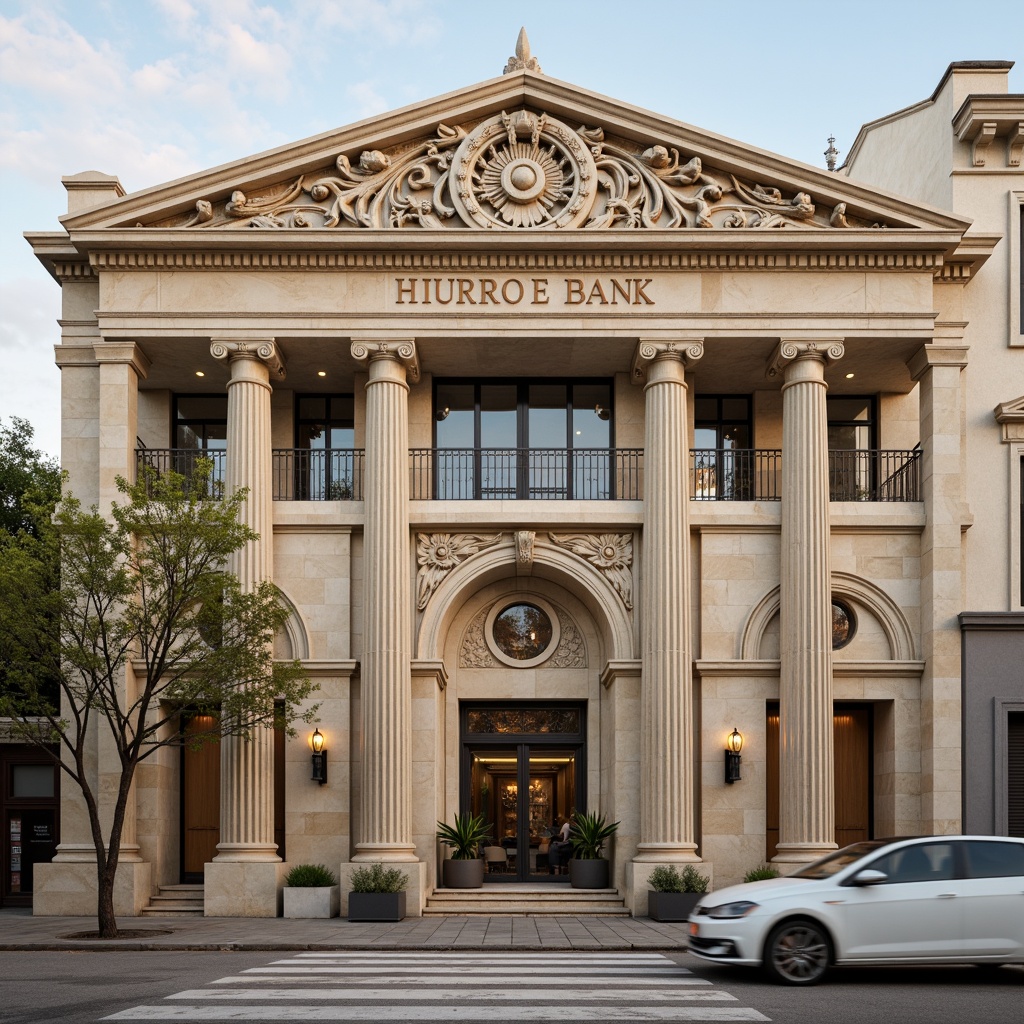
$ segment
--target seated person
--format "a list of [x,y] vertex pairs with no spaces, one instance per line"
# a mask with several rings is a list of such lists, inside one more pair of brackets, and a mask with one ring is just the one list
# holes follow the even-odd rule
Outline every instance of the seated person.
[[548,852],[549,873],[554,874],[568,873],[568,861],[571,856],[571,844],[569,840],[569,835],[571,828],[570,822],[566,820],[561,827],[558,838],[551,840]]

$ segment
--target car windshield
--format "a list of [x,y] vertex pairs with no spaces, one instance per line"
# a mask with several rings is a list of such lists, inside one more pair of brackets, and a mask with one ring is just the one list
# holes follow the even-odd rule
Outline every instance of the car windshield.
[[885,841],[866,841],[853,844],[836,851],[810,864],[788,876],[795,878],[820,879],[831,877],[853,863],[887,844]]

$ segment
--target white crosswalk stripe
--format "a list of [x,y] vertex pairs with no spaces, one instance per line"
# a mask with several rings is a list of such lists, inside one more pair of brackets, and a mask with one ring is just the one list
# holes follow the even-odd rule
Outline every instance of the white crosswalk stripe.
[[699,978],[661,954],[506,953],[394,952],[384,950],[369,952],[305,953],[213,981],[208,987],[177,992],[159,1004],[137,1006],[102,1018],[113,1021],[235,1021],[261,1022],[305,1020],[396,1022],[450,1022],[488,1020],[496,1013],[504,1021],[578,1020],[621,1022],[765,1021],[770,1019],[751,1007],[738,1007],[736,997]]

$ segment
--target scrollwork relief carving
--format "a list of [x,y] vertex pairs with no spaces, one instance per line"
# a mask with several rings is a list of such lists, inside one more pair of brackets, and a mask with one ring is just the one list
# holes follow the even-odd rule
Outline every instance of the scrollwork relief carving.
[[[586,643],[582,632],[571,618],[560,609],[556,609],[560,626],[560,636],[558,645],[552,657],[544,664],[552,668],[587,668],[589,663]],[[472,618],[463,636],[459,657],[459,668],[503,668],[492,654],[484,637],[484,628],[489,609],[485,608]]]
[[524,108],[491,116],[472,126],[439,124],[431,136],[387,149],[367,149],[357,156],[341,153],[332,168],[267,187],[262,194],[250,195],[236,187],[226,201],[200,200],[193,212],[153,225],[197,228],[242,225],[263,229],[318,228],[376,229],[477,227],[491,229],[575,228],[590,229],[745,229],[870,227],[869,221],[853,216],[844,203],[819,211],[808,192],[742,181],[733,173],[707,167],[701,157],[655,141],[645,144],[609,137],[600,125],[572,128],[549,113]]
[[423,611],[435,589],[454,568],[471,556],[498,543],[502,538],[500,533],[492,535],[458,534],[419,534],[417,542],[417,559],[419,566],[417,578],[417,609]]
[[552,542],[586,560],[605,576],[628,610],[633,609],[632,588],[633,539],[631,534],[548,534]]

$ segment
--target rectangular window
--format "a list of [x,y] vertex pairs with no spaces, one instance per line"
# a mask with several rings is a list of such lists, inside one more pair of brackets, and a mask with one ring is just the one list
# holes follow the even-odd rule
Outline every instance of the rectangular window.
[[700,395],[694,400],[694,496],[700,500],[752,500],[754,496],[754,454],[751,447],[751,398],[745,395]]
[[1007,813],[1007,834],[1012,837],[1024,838],[1024,711],[1007,713],[1007,794],[1008,800]]
[[360,479],[361,465],[354,450],[354,396],[350,394],[297,395],[295,409],[296,413],[294,475],[295,496],[301,500],[348,500],[362,495]]

